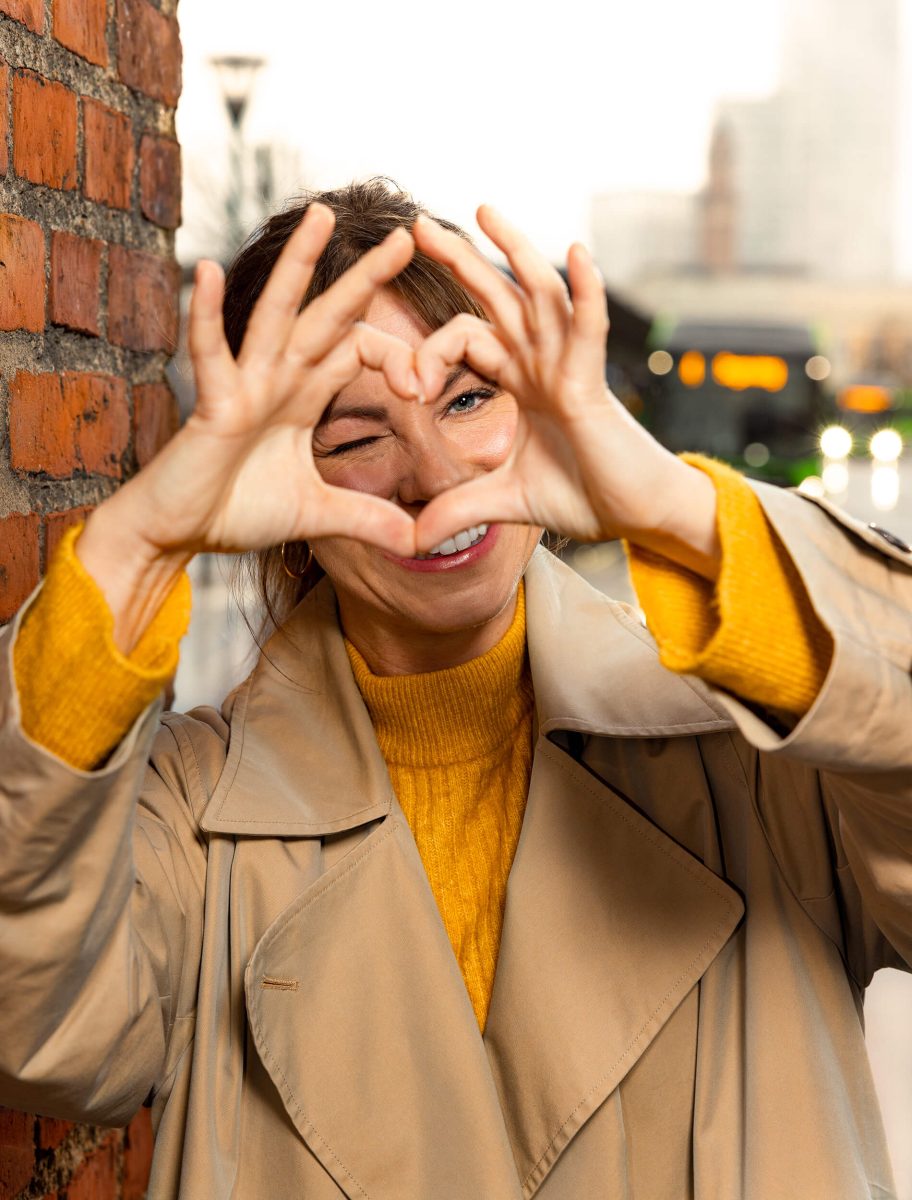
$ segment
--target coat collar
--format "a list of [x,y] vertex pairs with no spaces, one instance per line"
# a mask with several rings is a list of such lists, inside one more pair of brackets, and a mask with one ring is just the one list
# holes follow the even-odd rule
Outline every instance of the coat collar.
[[[231,733],[226,765],[200,823],[205,831],[257,836],[319,836],[364,825],[389,813],[393,798],[389,778],[345,651],[332,586],[325,580],[299,604],[285,631],[272,637],[250,678],[237,693],[230,711]],[[527,636],[539,731],[548,735],[561,729],[617,737],[661,737],[695,735],[734,727],[732,720],[699,681],[673,676],[660,665],[653,641],[628,607],[607,599],[543,548],[537,549],[526,571]]]

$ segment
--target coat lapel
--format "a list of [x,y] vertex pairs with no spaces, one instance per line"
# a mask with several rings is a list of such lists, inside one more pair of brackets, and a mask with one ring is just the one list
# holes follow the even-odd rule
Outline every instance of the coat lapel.
[[[631,611],[606,599],[552,559],[536,554],[527,574],[528,637],[540,732],[523,829],[509,881],[503,935],[485,1040],[525,1195],[534,1195],[574,1136],[626,1076],[724,946],[741,919],[744,904],[734,890],[635,808],[636,795],[624,798],[557,745],[565,731],[602,737],[665,738],[732,728],[730,719],[699,682],[673,677],[660,666],[653,643]],[[681,806],[689,799],[687,778],[667,782],[681,790]]]
[[538,746],[522,834],[510,878],[500,957],[485,1038],[526,1197],[533,1195],[576,1133],[624,1078],[716,956],[740,920],[743,906],[737,893],[563,751],[542,738]]
[[474,1196],[518,1200],[520,1188],[501,1110],[473,1012],[408,826],[397,806],[393,813],[326,873],[279,918],[261,940],[246,970],[247,1006],[254,1043],[303,1139],[346,1196],[398,1200],[404,1196],[447,1198]]

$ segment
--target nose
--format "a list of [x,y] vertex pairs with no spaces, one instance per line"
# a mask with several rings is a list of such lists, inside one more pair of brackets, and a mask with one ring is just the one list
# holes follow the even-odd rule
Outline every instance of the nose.
[[465,455],[464,450],[444,435],[436,425],[422,431],[419,437],[411,439],[403,469],[398,484],[396,499],[400,505],[414,514],[439,494],[472,478],[478,469]]

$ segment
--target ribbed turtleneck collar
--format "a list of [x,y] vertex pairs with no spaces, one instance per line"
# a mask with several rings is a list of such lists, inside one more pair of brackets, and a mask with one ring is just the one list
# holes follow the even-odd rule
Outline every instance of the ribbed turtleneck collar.
[[520,584],[514,618],[504,637],[488,652],[463,664],[437,671],[403,676],[379,676],[372,673],[360,652],[346,639],[346,647],[356,681],[368,709],[384,760],[400,765],[429,767],[488,756],[511,737],[532,703],[532,688],[526,660],[524,587]]

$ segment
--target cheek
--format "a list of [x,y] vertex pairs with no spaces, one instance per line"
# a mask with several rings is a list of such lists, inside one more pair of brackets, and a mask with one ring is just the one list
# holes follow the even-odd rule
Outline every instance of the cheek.
[[395,493],[400,472],[394,454],[382,451],[349,460],[321,459],[317,461],[317,470],[325,482],[333,486],[364,492],[387,498]]
[[315,559],[337,589],[346,590],[347,583],[360,574],[365,560],[369,552],[366,546],[353,539],[340,537],[313,538],[311,545]]
[[505,460],[513,444],[518,421],[518,410],[512,397],[504,397],[502,403],[480,415],[477,420],[456,428],[450,435],[452,441],[459,446],[462,455],[486,470],[493,470]]

